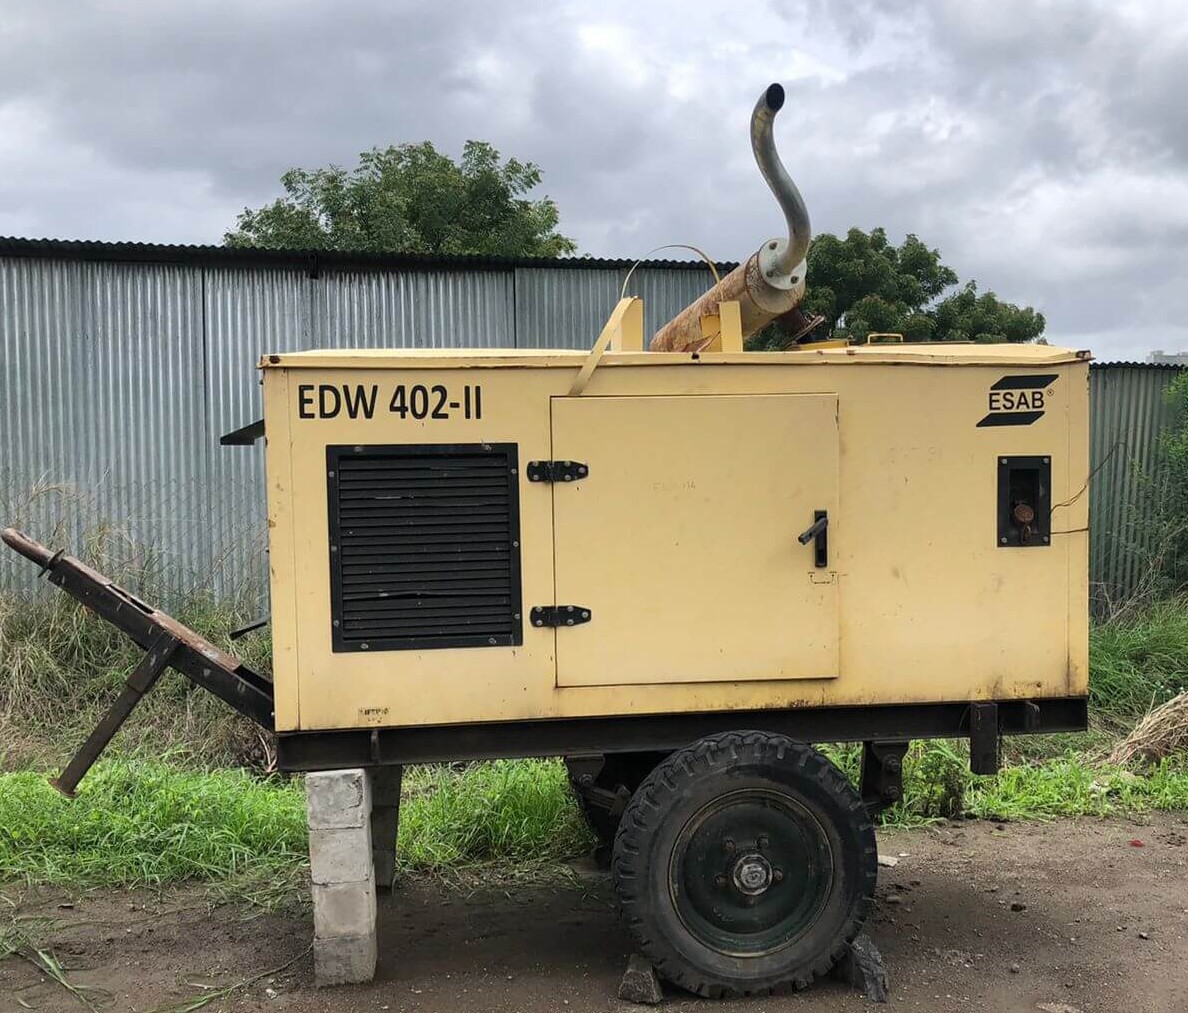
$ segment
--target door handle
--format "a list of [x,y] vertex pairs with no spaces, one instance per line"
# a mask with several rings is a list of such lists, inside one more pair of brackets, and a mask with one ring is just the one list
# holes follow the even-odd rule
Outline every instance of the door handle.
[[828,515],[826,510],[815,510],[814,515],[814,523],[797,537],[800,545],[807,545],[810,541],[814,542],[815,565],[818,569],[828,567],[828,546],[827,537]]

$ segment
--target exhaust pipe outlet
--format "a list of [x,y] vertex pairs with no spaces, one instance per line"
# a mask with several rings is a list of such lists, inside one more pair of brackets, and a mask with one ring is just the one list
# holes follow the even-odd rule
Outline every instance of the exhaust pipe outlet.
[[649,348],[654,351],[695,351],[706,343],[701,327],[701,318],[716,314],[720,302],[737,301],[740,305],[743,336],[748,337],[760,330],[774,319],[791,311],[803,300],[805,291],[805,259],[811,238],[811,223],[803,198],[781,161],[775,145],[773,130],[774,118],[785,102],[784,88],[777,83],[768,87],[760,97],[753,111],[750,130],[753,153],[760,171],[784,213],[788,229],[788,239],[772,239],[766,242],[742,264],[665,325],[653,336]]
[[782,163],[775,145],[773,127],[775,115],[784,105],[785,93],[781,85],[774,83],[768,88],[755,107],[751,122],[751,139],[753,152],[760,171],[784,213],[788,230],[788,240],[773,240],[765,243],[760,252],[765,280],[778,287],[789,288],[796,284],[793,276],[805,274],[800,264],[805,260],[811,238],[811,224],[807,208],[799,190]]

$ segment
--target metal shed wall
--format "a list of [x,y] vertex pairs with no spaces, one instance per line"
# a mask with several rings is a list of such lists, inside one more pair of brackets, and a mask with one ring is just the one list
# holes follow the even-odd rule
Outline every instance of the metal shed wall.
[[1090,566],[1095,612],[1105,615],[1112,605],[1140,591],[1152,579],[1154,563],[1160,551],[1160,529],[1155,520],[1161,471],[1158,435],[1172,417],[1164,394],[1181,369],[1175,365],[1134,363],[1095,364],[1090,371],[1091,438],[1090,527]]

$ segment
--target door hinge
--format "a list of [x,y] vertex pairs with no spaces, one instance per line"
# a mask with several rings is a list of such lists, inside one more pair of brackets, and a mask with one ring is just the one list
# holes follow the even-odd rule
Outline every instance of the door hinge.
[[581,462],[562,460],[558,461],[530,461],[527,466],[527,477],[530,482],[573,482],[587,477],[589,473],[588,465]]
[[591,610],[585,606],[575,605],[557,605],[555,606],[541,606],[533,607],[530,612],[530,622],[535,627],[554,627],[573,626],[588,623],[591,619]]

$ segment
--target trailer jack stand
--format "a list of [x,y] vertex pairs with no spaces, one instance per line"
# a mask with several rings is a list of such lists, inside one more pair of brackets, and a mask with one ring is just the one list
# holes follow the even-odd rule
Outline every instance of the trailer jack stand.
[[127,635],[147,652],[128,677],[118,697],[58,778],[50,780],[54,787],[69,797],[143,697],[168,667],[175,669],[269,731],[274,730],[273,691],[271,683],[175,619],[140,600],[98,572],[61,550],[54,552],[12,528],[6,528],[0,536],[9,547],[38,565],[51,582]]
[[172,635],[162,630],[144,656],[127,678],[125,686],[108,711],[73,757],[59,777],[50,780],[51,784],[68,797],[74,797],[77,786],[146,693],[150,690],[167,667],[179,643]]

